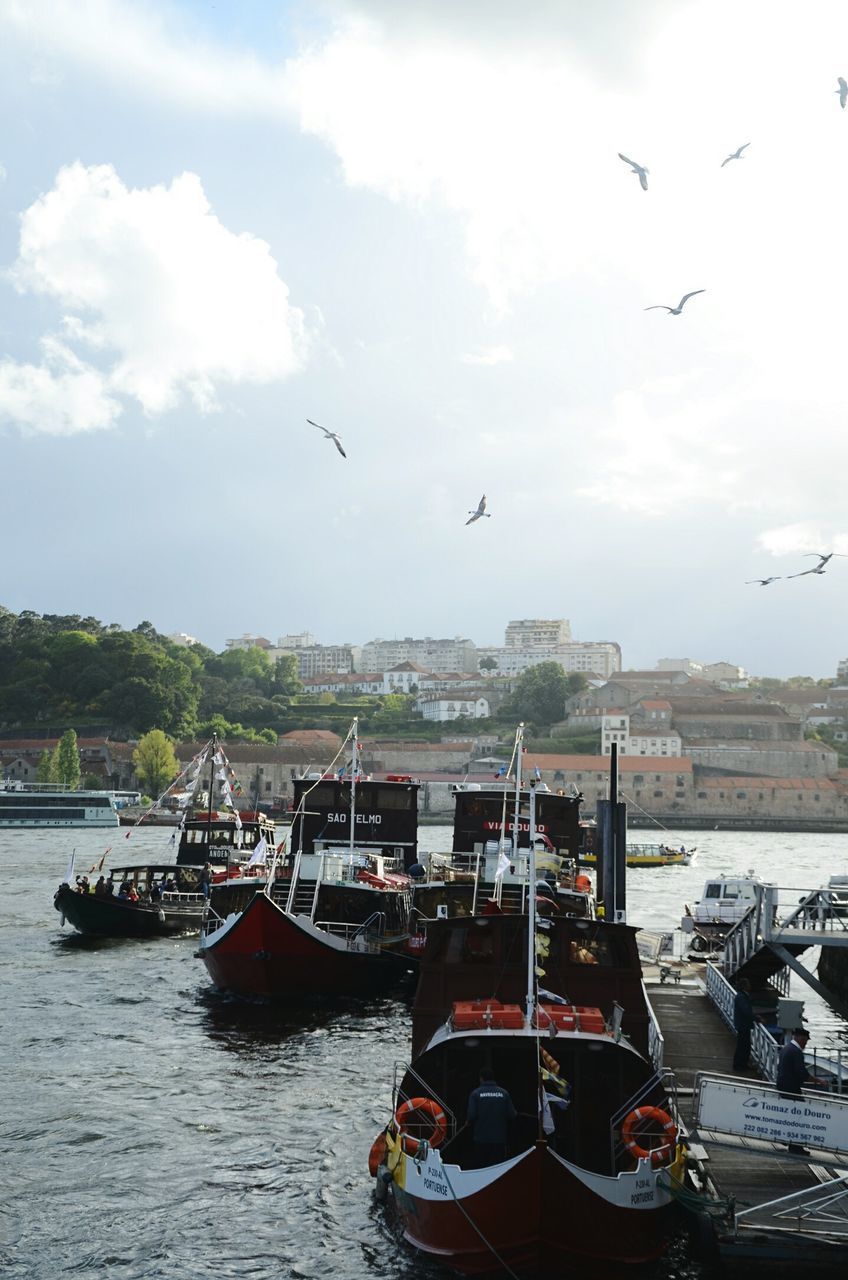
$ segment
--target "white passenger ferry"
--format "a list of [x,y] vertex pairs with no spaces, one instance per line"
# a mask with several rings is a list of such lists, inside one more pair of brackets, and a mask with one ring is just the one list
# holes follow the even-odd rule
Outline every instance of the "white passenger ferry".
[[84,790],[79,791],[63,790],[55,786],[26,785],[19,782],[0,780],[0,828],[116,827],[119,821],[113,792]]

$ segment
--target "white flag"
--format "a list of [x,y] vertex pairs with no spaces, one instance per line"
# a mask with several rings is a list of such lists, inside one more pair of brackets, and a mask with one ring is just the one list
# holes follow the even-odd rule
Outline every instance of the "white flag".
[[73,849],[63,882],[73,886],[74,881],[75,861],[75,851]]
[[248,863],[248,867],[266,863],[267,844],[263,835],[259,840],[251,857]]
[[495,881],[502,879],[506,871],[510,869],[511,864],[510,859],[502,847],[499,854],[498,862],[494,877]]
[[240,831],[242,828],[242,822],[239,813],[237,809],[233,807],[233,814],[236,828]]

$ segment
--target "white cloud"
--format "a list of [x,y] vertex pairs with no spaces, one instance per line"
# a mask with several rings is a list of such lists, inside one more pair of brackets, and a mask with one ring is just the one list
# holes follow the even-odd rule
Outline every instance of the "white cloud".
[[762,531],[757,540],[758,548],[774,556],[782,556],[790,554],[801,554],[808,555],[835,552],[841,555],[848,553],[848,535],[844,534],[825,533],[818,527],[801,523],[797,523]]
[[4,166],[0,163],[0,182],[5,181],[7,176],[7,172]]
[[106,381],[98,371],[80,361],[67,347],[52,339],[43,339],[44,360],[41,365],[23,364],[7,359],[0,362],[0,419],[5,419],[33,433],[64,435],[111,427],[121,412],[121,405],[108,392]]
[[[18,290],[44,294],[61,304],[65,339],[86,345],[112,363],[104,379],[109,391],[136,399],[148,414],[161,413],[188,396],[204,412],[217,407],[217,389],[223,384],[268,383],[285,378],[302,366],[307,345],[302,312],[292,306],[267,244],[248,233],[235,234],[224,227],[210,209],[198,177],[185,173],[166,187],[127,189],[111,166],[85,167],[77,162],[61,170],[51,191],[37,200],[22,216],[19,255],[9,275]],[[48,393],[56,378],[47,368],[35,379],[32,366],[18,376],[7,362],[7,389],[25,383]],[[8,396],[5,412],[20,402],[19,395]],[[94,425],[109,425],[102,413],[94,415]]]
[[505,344],[500,344],[486,350],[476,353],[466,353],[461,358],[462,363],[470,365],[493,366],[504,363],[508,363],[514,361],[514,354],[511,348]]

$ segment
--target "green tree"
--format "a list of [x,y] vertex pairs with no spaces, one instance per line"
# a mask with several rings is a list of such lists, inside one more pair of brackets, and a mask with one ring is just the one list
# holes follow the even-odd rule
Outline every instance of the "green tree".
[[55,783],[58,781],[56,753],[46,748],[40,755],[36,771],[36,781],[45,784]]
[[80,755],[77,742],[76,732],[70,727],[62,736],[56,748],[56,773],[60,783],[72,790],[76,790],[79,786],[81,770],[80,765]]
[[513,693],[504,705],[503,711],[516,718],[538,725],[549,725],[563,718],[565,699],[569,696],[569,678],[557,662],[547,661],[530,668],[521,675]]
[[167,786],[179,773],[179,764],[176,758],[171,741],[162,730],[154,729],[143,735],[133,753],[133,761],[139,781],[142,787],[153,796],[159,796]]
[[478,663],[478,668],[482,671],[493,671],[497,669],[498,665],[497,660],[489,656],[480,659]]

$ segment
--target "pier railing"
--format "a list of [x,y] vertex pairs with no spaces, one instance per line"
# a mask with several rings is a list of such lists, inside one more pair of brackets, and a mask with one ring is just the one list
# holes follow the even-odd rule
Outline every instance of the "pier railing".
[[[706,963],[706,985],[707,993],[721,1016],[730,1028],[734,1030],[733,1009],[736,991],[721,971],[711,962]],[[779,1047],[777,1043],[762,1023],[754,1022],[751,1035],[751,1056],[768,1080],[774,1080],[776,1076]]]

